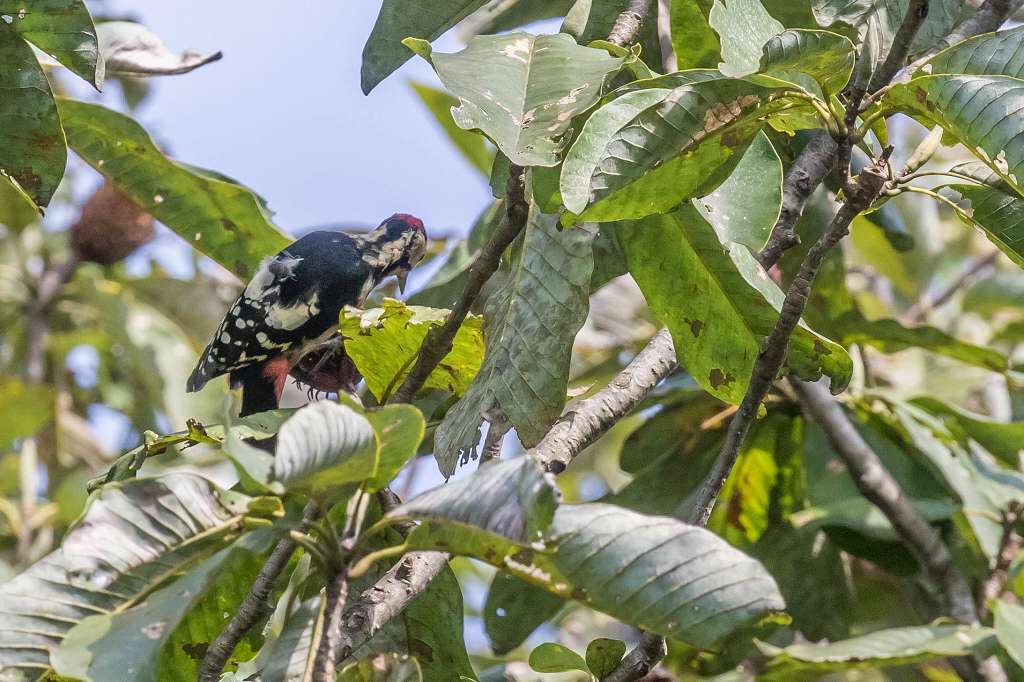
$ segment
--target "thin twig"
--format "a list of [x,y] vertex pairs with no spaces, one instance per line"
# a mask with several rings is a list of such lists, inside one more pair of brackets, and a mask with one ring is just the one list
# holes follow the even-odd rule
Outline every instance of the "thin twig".
[[392,403],[410,403],[436,367],[450,352],[457,334],[484,285],[499,267],[500,259],[505,250],[525,228],[529,212],[529,205],[525,196],[525,169],[511,163],[506,192],[506,216],[468,270],[465,287],[445,321],[440,327],[431,328],[420,347],[416,362],[398,389],[387,402]]
[[910,0],[907,11],[893,41],[885,60],[874,73],[869,83],[867,91],[873,93],[888,85],[905,63],[915,36],[928,15],[929,11],[929,0]]
[[1009,568],[1021,549],[1024,539],[1016,529],[1016,525],[1020,520],[1021,509],[1019,505],[1014,505],[1004,513],[1003,524],[1003,531],[995,565],[989,576],[985,579],[980,587],[977,601],[978,617],[981,621],[989,616],[989,603],[999,599],[1004,591],[1008,577]]
[[1000,251],[994,250],[986,255],[975,260],[971,266],[952,282],[940,293],[931,299],[922,299],[913,305],[904,316],[908,322],[917,322],[925,318],[928,312],[942,306],[960,290],[974,280],[975,276],[993,265],[998,257]]
[[505,435],[509,431],[510,426],[506,418],[502,415],[491,420],[488,429],[480,456],[478,466],[482,466],[488,462],[500,459],[500,457]]
[[[287,537],[279,541],[264,564],[245,597],[230,621],[208,648],[200,665],[198,675],[199,682],[217,682],[223,669],[237,645],[253,626],[271,611],[268,599],[278,578],[281,574],[295,549],[296,543]],[[320,507],[311,500],[304,508],[302,520],[296,529],[301,532],[306,532],[313,521],[319,516]]]
[[341,567],[328,582],[325,597],[324,629],[318,647],[314,663],[313,682],[334,682],[336,675],[336,669],[340,653],[338,645],[341,638],[342,624],[348,589],[348,576],[346,567]]
[[619,46],[624,47],[634,42],[638,36],[643,23],[647,20],[655,0],[630,0],[626,9],[619,14],[608,37],[608,41]]

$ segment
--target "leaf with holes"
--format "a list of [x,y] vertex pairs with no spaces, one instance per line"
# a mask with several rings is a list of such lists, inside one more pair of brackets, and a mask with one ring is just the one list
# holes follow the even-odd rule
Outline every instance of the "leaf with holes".
[[[394,299],[384,299],[381,307],[363,311],[347,306],[341,313],[340,330],[345,340],[345,350],[366,381],[367,386],[378,400],[383,401],[397,389],[415,361],[420,347],[430,328],[441,326],[447,317],[448,310],[409,305]],[[480,316],[469,315],[457,333],[451,350],[428,377],[423,388],[446,390],[458,396],[464,394],[480,367],[484,355],[483,320]]]
[[89,83],[100,89],[104,79],[104,61],[100,56],[96,28],[87,7],[82,0],[34,0],[30,3],[23,0],[0,0],[0,15],[11,17],[10,28]]
[[759,72],[800,85],[812,93],[830,95],[837,93],[845,87],[853,71],[856,55],[854,46],[848,38],[831,32],[789,29],[771,38],[764,44],[759,66]]
[[486,350],[480,370],[462,399],[450,409],[435,433],[435,457],[443,474],[449,476],[460,462],[473,457],[478,442],[480,422],[493,410],[500,411],[517,430],[520,440],[528,447],[536,445],[561,413],[566,398],[572,342],[587,316],[593,260],[591,244],[594,235],[593,226],[558,231],[555,216],[543,214],[534,205],[522,238],[522,251],[503,285],[488,297],[484,311]]
[[977,654],[983,658],[995,647],[995,630],[977,626],[939,625],[891,628],[846,640],[821,644],[795,644],[782,649],[759,641],[758,646],[769,659],[767,671],[776,674],[795,674],[801,671],[814,671],[821,672],[866,667],[895,666],[943,657],[956,657]]
[[80,522],[67,533],[60,548],[0,587],[0,669],[18,669],[30,672],[49,668],[51,655],[60,645],[71,629],[89,616],[103,616],[121,612],[140,603],[158,587],[229,544],[241,531],[248,498],[220,490],[201,476],[177,473],[154,479],[137,479],[121,484],[108,485],[92,497]]
[[49,83],[32,50],[16,33],[7,29],[5,23],[0,20],[0,64],[4,65],[0,73],[0,151],[0,182],[12,182],[41,208],[47,205],[63,176],[67,157],[64,133]]
[[202,66],[218,60],[223,56],[220,52],[204,53],[189,50],[179,53],[171,52],[159,37],[144,26],[137,23],[126,21],[103,22],[97,26],[100,49],[106,63],[107,72],[113,75],[143,77],[185,74]]
[[[689,204],[674,213],[618,226],[618,234],[633,275],[657,318],[669,327],[680,362],[704,389],[720,399],[737,404],[743,399],[762,341],[774,327],[785,295],[767,276],[746,248],[735,243],[724,248],[710,225]],[[852,362],[841,345],[822,337],[801,323],[790,339],[787,366],[792,373],[807,380],[829,375],[833,391],[841,391],[851,379]]]
[[1018,192],[1024,191],[1024,123],[1017,113],[1024,108],[1024,81],[1005,76],[951,75],[920,76],[907,83],[894,86],[884,98],[884,104],[910,115],[928,125],[937,124],[974,153]]
[[565,158],[559,184],[564,204],[572,214],[563,218],[563,223],[574,219],[601,222],[643,217],[672,210],[685,199],[708,194],[726,178],[762,125],[760,119],[774,109],[773,103],[780,102],[785,90],[718,76],[716,72],[692,71],[629,84],[614,98],[591,115]]
[[205,171],[186,167],[164,156],[144,129],[131,118],[101,106],[72,100],[60,100],[60,114],[70,147],[141,207],[176,232],[192,246],[213,259],[244,280],[252,275],[263,258],[284,248],[291,240],[272,223],[258,196],[245,187]]
[[561,138],[568,131],[574,116],[590,108],[602,95],[606,84],[624,65],[626,58],[613,57],[603,50],[579,46],[570,36],[562,34],[534,36],[523,32],[508,35],[475,37],[463,51],[452,54],[431,52],[428,44],[414,44],[430,62],[447,89],[460,100],[461,106],[451,112],[458,126],[467,130],[478,129],[488,136],[513,163],[523,166],[553,166],[557,164],[563,144]]
[[321,400],[301,408],[278,431],[272,477],[290,489],[320,491],[346,483],[360,482],[374,475],[378,465],[379,448],[377,436],[370,422],[351,408],[328,400]]

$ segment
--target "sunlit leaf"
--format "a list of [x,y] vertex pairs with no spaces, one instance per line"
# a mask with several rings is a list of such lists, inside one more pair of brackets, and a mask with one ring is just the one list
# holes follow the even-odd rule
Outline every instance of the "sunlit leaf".
[[70,630],[86,617],[114,614],[137,604],[159,586],[226,545],[241,531],[246,497],[222,491],[195,474],[174,473],[157,479],[140,479],[104,487],[91,501],[80,522],[65,536],[62,546],[10,581],[0,585],[0,638],[5,644],[0,650],[0,667],[30,671],[48,668],[51,653],[56,650]]
[[795,673],[802,670],[825,671],[865,667],[892,666],[922,661],[944,656],[966,656],[976,653],[981,654],[991,650],[995,643],[995,630],[977,626],[940,625],[892,628],[837,642],[820,644],[794,644],[783,649],[762,643],[757,644],[769,658],[768,670],[774,673]]
[[55,391],[51,386],[27,385],[20,381],[12,379],[0,383],[0,450],[5,451],[11,446],[14,440],[30,436],[53,418],[54,410]]
[[0,161],[0,182],[13,182],[40,207],[46,207],[63,176],[66,162],[65,137],[49,83],[32,50],[15,32],[8,30],[5,23],[0,29],[0,84]]
[[549,642],[540,645],[532,650],[529,657],[529,665],[534,671],[544,673],[554,673],[572,671],[581,671],[585,673],[589,672],[586,662],[581,656],[567,647],[556,643]]
[[707,21],[714,0],[696,0],[691,2],[676,2],[670,4],[670,20],[672,44],[679,69],[716,68],[719,62],[720,48],[718,36]]
[[534,36],[522,32],[507,35],[475,37],[463,51],[452,54],[429,52],[429,44],[421,47],[447,89],[460,100],[461,106],[453,112],[456,125],[467,130],[479,129],[488,136],[513,163],[524,166],[534,165],[552,166],[557,164],[562,145],[560,138],[570,127],[573,116],[584,111],[598,101],[607,81],[624,65],[625,59],[613,57],[603,50],[579,46],[571,37],[563,34]]
[[387,486],[411,458],[415,456],[425,430],[425,423],[422,413],[413,405],[388,405],[381,408],[365,411],[364,416],[376,432],[380,443],[379,462],[376,474],[364,484],[366,489],[372,491],[379,490]]
[[762,48],[768,40],[786,28],[766,11],[760,0],[716,0],[709,14],[709,23],[720,35],[723,62],[718,65],[723,75],[734,77],[747,75],[757,71],[762,55]]
[[405,38],[412,37],[433,41],[457,23],[485,4],[485,0],[393,0],[384,0],[370,35],[362,52],[361,87],[366,94],[413,56],[413,52],[401,43]]
[[243,186],[186,168],[163,155],[143,128],[129,117],[98,105],[61,99],[60,112],[70,147],[144,209],[180,235],[192,246],[212,258],[243,279],[250,277],[263,258],[280,250],[292,241],[272,224],[258,197]]
[[[381,307],[363,311],[352,308],[343,309],[339,328],[345,339],[345,350],[362,374],[370,390],[379,400],[383,400],[397,389],[415,361],[420,347],[429,329],[443,324],[449,311],[418,306],[409,306],[399,300],[385,299]],[[464,394],[479,369],[484,355],[483,321],[479,316],[469,315],[454,339],[453,348],[426,380],[424,389],[442,389],[458,395]]]
[[[702,387],[717,398],[734,403],[741,402],[763,341],[775,326],[784,295],[764,273],[746,248],[737,244],[723,247],[712,229],[692,207],[685,206],[675,213],[619,226],[619,236],[632,272],[656,316],[671,329],[679,361]],[[790,339],[787,367],[798,376],[811,380],[824,374],[831,378],[833,391],[840,391],[849,381],[853,366],[844,348],[800,325]]]
[[104,75],[104,65],[99,53],[96,28],[86,6],[82,0],[0,0],[0,14],[11,18],[9,27],[98,89],[102,86]]
[[846,85],[853,70],[856,55],[853,44],[847,37],[825,31],[794,30],[790,29],[772,37],[764,44],[758,71],[806,87],[812,83],[817,85],[807,88],[813,92],[819,88],[826,95],[836,94]]
[[537,443],[560,414],[565,403],[572,342],[587,316],[590,279],[593,267],[592,228],[586,227],[559,231],[556,226],[556,216],[541,213],[533,206],[522,239],[522,251],[502,287],[489,296],[484,310],[486,350],[480,370],[460,402],[449,410],[435,434],[435,457],[443,474],[450,475],[459,462],[472,458],[479,439],[479,426],[490,410],[499,410],[517,430],[520,439],[528,448]]
[[100,50],[106,63],[107,72],[112,75],[129,76],[156,76],[184,74],[206,64],[219,60],[222,56],[221,52],[203,53],[189,50],[179,53],[171,52],[159,37],[141,24],[128,21],[101,22],[97,27]]
[[626,646],[624,642],[620,640],[605,638],[597,638],[588,644],[585,657],[588,668],[595,677],[602,679],[614,671],[625,654]]

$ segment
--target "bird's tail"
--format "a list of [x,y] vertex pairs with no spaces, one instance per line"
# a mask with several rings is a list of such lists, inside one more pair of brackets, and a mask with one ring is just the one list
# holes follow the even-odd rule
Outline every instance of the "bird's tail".
[[277,409],[285,382],[291,368],[290,362],[281,354],[263,363],[250,365],[234,371],[230,374],[231,385],[242,389],[242,403],[239,416],[242,417],[255,413]]

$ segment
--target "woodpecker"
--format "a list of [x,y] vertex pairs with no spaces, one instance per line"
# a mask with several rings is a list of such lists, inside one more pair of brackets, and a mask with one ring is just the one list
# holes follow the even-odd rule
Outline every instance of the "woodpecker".
[[322,231],[311,232],[273,256],[263,260],[252,279],[227,313],[188,380],[187,392],[199,391],[212,378],[228,373],[232,387],[242,389],[241,416],[277,408],[285,381],[304,355],[337,332],[339,315],[345,305],[359,306],[374,287],[387,276],[395,275],[403,292],[408,273],[424,256],[427,238],[422,221],[408,214],[395,214],[372,231],[362,234]]

